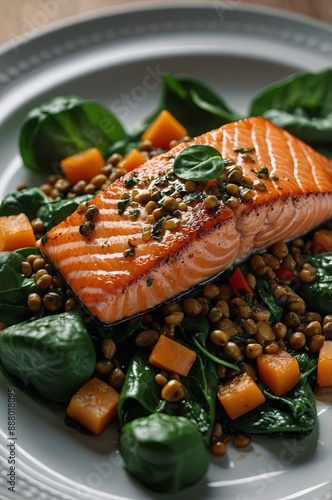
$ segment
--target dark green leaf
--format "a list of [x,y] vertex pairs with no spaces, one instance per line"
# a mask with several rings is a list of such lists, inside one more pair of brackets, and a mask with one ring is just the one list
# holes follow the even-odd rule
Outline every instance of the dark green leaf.
[[94,347],[91,339],[86,329],[82,317],[76,312],[66,312],[33,320],[10,326],[0,332],[0,355],[1,361],[8,372],[27,384],[32,384],[43,397],[58,402],[66,402],[92,375],[94,371],[96,358]]
[[161,410],[166,403],[161,400],[160,393],[160,388],[155,381],[156,370],[149,364],[148,357],[148,353],[143,350],[137,352],[133,357],[128,367],[124,383],[122,388],[118,405],[118,417],[121,426],[134,419],[151,414]]
[[148,488],[163,493],[174,493],[197,482],[205,473],[209,464],[208,454],[201,435],[193,423],[186,418],[160,414],[153,414],[147,417],[139,418],[126,424],[121,430],[119,438],[119,450],[125,462],[127,470]]
[[331,314],[332,308],[332,253],[320,253],[322,254],[304,256],[304,262],[310,263],[316,270],[317,274],[316,280],[312,283],[299,283],[295,290],[298,295],[304,299],[306,303],[310,304],[310,309],[318,312],[323,315]]
[[0,371],[6,378],[9,382],[11,386],[15,387],[38,403],[52,409],[56,409],[60,408],[64,409],[64,403],[56,402],[42,396],[39,393],[31,384],[24,383],[24,381],[20,380],[16,377],[9,374],[6,370],[0,358]]
[[147,125],[151,123],[161,110],[166,109],[172,113],[187,130],[189,135],[193,137],[204,133],[208,130],[211,130],[231,121],[235,121],[243,117],[231,109],[221,97],[200,80],[191,77],[187,75],[173,75],[169,73],[163,74],[162,89],[162,93],[160,101],[153,113],[135,128],[132,132],[131,136],[136,140],[141,136]]
[[27,299],[29,294],[37,291],[34,278],[26,278],[20,271],[20,267],[21,263],[25,258],[17,252],[0,252],[0,321],[8,326],[27,320],[33,315],[32,311],[28,308]]
[[249,111],[249,116],[263,115],[278,125],[305,141],[312,143],[326,143],[331,148],[332,126],[332,68],[318,73],[298,72],[278,82],[272,84],[262,89],[253,99]]
[[44,194],[45,193],[38,188],[34,187],[12,192],[6,195],[3,199],[0,206],[0,216],[17,215],[21,213],[25,213],[30,220],[31,220],[37,217],[37,212],[42,206],[50,201],[50,198]]
[[47,231],[62,221],[77,209],[78,206],[83,202],[90,201],[93,197],[93,195],[83,195],[70,199],[60,199],[50,200],[42,206],[40,208],[37,213],[37,216],[44,222],[44,226]]
[[75,153],[93,147],[97,147],[105,157],[109,148],[114,142],[124,139],[126,134],[122,126],[114,116],[103,106],[95,102],[87,101],[75,96],[65,96],[54,98],[31,110],[27,116],[21,129],[19,142],[22,159],[26,167],[36,171],[58,169],[60,160]]
[[180,152],[175,159],[174,164],[174,173],[180,178],[199,182],[200,181],[205,181],[219,178],[224,168],[224,162],[221,154],[218,150],[211,146],[205,145],[193,145],[187,147]]
[[203,356],[198,356],[187,377],[182,378],[182,382],[187,390],[187,396],[181,406],[181,414],[193,422],[204,437],[206,444],[209,444],[212,429],[215,422],[215,416],[216,396],[218,385],[218,379],[215,366],[210,360]]
[[270,310],[272,314],[272,321],[275,322],[281,321],[283,313],[283,307],[276,303],[274,296],[272,294],[267,281],[262,279],[256,279],[256,291],[261,299]]

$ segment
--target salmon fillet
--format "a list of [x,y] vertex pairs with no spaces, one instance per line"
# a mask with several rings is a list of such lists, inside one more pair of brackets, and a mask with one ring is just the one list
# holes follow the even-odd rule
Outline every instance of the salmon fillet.
[[[90,236],[83,236],[78,228],[86,221],[85,213],[77,210],[64,221],[50,230],[40,243],[41,252],[53,265],[88,311],[97,319],[106,324],[112,324],[146,311],[206,281],[240,261],[255,251],[266,248],[276,242],[296,237],[306,232],[329,218],[332,213],[332,162],[289,134],[262,117],[254,117],[225,125],[185,143],[179,144],[168,152],[149,160],[137,170],[126,174],[97,195],[90,203],[98,207],[99,213],[94,220],[95,228]],[[234,207],[222,200],[216,208],[207,208],[202,197],[188,195],[184,181],[172,175],[174,159],[183,148],[195,144],[211,145],[220,151],[227,164],[225,172],[232,168],[231,163],[241,166],[244,174],[257,184],[258,179],[264,184],[254,190],[254,197],[248,201],[243,200]],[[177,186],[179,195],[187,206],[170,214],[176,227],[159,231],[160,227],[152,222],[147,205],[142,200],[147,190],[156,200],[160,192],[164,196]],[[204,187],[207,191],[217,187],[210,181]],[[128,197],[138,201],[125,204]],[[195,193],[202,191],[202,186],[197,185]]]

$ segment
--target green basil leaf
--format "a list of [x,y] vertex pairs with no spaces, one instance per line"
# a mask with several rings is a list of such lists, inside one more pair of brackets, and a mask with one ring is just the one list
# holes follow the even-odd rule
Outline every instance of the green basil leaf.
[[179,177],[186,180],[198,181],[205,181],[219,178],[224,168],[224,161],[220,152],[214,147],[206,145],[193,145],[187,147],[180,152],[175,159],[174,164],[174,173]]

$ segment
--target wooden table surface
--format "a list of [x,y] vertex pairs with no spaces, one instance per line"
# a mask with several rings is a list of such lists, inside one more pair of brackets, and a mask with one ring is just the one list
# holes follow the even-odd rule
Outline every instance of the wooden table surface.
[[[8,42],[12,43],[15,38],[19,40],[32,34],[50,24],[69,17],[73,19],[78,15],[82,13],[96,12],[99,9],[103,9],[126,4],[130,4],[135,5],[143,2],[139,0],[26,0],[0,0],[1,15],[0,22],[0,44]],[[284,9],[298,13],[304,14],[332,24],[332,0],[207,0],[206,3],[212,3],[221,2],[229,8],[241,5],[246,3],[257,4],[271,7]],[[175,0],[148,0],[143,3],[152,4],[165,3],[169,4],[174,3],[179,3]],[[192,3],[191,0],[181,0],[189,4]]]

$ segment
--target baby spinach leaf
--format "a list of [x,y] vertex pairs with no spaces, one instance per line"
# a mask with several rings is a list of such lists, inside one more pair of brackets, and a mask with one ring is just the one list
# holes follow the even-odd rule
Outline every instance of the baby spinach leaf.
[[19,191],[15,191],[7,194],[3,199],[0,206],[0,216],[17,215],[21,213],[25,213],[30,220],[31,220],[37,217],[37,212],[42,206],[50,201],[50,198],[43,193],[39,188],[34,187],[28,188]]
[[96,356],[93,344],[82,319],[78,312],[66,312],[16,324],[8,327],[0,332],[0,359],[8,373],[17,377],[26,384],[32,384],[43,397],[58,402],[65,402],[92,376],[95,366]]
[[311,309],[318,312],[323,315],[331,314],[332,308],[332,253],[320,253],[322,254],[304,256],[304,262],[309,263],[316,269],[317,277],[313,283],[304,283],[300,282],[295,290],[298,295],[304,299],[306,303],[310,304]]
[[126,134],[120,122],[104,107],[99,103],[88,101],[76,96],[61,96],[53,98],[30,111],[27,116],[20,131],[19,145],[22,158],[25,166],[34,171],[55,170],[59,169],[60,160],[79,151],[93,147],[97,147],[105,157],[111,144],[124,138]]
[[28,385],[21,380],[14,376],[9,374],[2,363],[0,357],[0,371],[9,382],[11,386],[15,387],[38,403],[44,406],[52,409],[56,409],[60,408],[64,409],[64,403],[52,401],[51,400],[40,395],[36,388],[30,384]]
[[328,69],[319,73],[298,72],[278,82],[272,84],[264,88],[256,94],[251,103],[249,110],[249,116],[262,115],[306,142],[326,144],[331,145],[332,127],[332,69]]
[[256,279],[256,290],[258,293],[260,298],[270,310],[272,314],[272,321],[275,322],[281,321],[283,313],[283,307],[276,303],[274,296],[272,294],[267,281],[262,279]]
[[125,462],[128,471],[147,487],[155,491],[163,493],[174,493],[197,482],[205,474],[209,462],[207,449],[201,436],[194,424],[185,418],[156,413],[146,417],[139,418],[128,423],[121,429],[119,439],[119,450]]
[[0,252],[0,321],[8,326],[27,320],[33,315],[27,304],[27,299],[29,294],[37,291],[34,278],[26,278],[20,271],[20,267],[21,263],[25,258],[17,252]]
[[189,135],[193,137],[218,127],[231,121],[235,121],[243,117],[231,109],[222,98],[204,83],[198,79],[185,75],[176,75],[168,73],[163,73],[161,97],[156,109],[142,122],[132,131],[132,138],[139,138],[148,125],[158,115],[161,110],[166,109],[172,113],[188,131]]
[[92,199],[94,195],[81,195],[83,196],[78,196],[72,199],[60,199],[50,200],[39,208],[37,215],[43,222],[46,230],[48,230],[58,224],[76,210],[80,203],[88,201]]
[[216,396],[218,385],[218,379],[215,366],[210,360],[203,356],[199,355],[196,360],[188,375],[181,380],[187,391],[186,399],[181,403],[180,414],[192,421],[204,437],[206,444],[209,443],[210,437],[215,420],[215,412]]
[[210,180],[219,178],[224,168],[224,162],[221,153],[214,147],[206,145],[200,145],[196,144],[185,148],[176,156],[173,169],[175,174],[179,177],[183,179],[195,181],[197,182]]
[[156,370],[149,364],[148,357],[148,353],[143,350],[139,350],[133,357],[128,367],[124,383],[122,388],[118,405],[118,417],[121,426],[130,421],[137,418],[142,417],[161,410],[165,404],[160,397],[160,387],[156,384],[155,379]]

